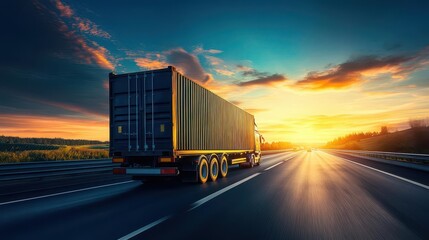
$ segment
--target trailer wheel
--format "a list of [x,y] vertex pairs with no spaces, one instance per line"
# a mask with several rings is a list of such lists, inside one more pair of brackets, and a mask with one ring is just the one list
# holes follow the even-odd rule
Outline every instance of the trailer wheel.
[[225,178],[227,176],[228,172],[228,163],[227,158],[224,154],[224,157],[223,155],[220,161],[219,167],[220,171],[220,177]]
[[258,160],[255,165],[258,166],[260,166],[261,158],[261,157],[259,154]]
[[207,159],[204,157],[202,157],[199,164],[198,169],[198,179],[200,183],[204,183],[207,182],[209,174],[209,169]]
[[255,155],[253,154],[251,154],[249,163],[249,167],[252,168],[254,167],[255,163]]
[[219,164],[217,158],[216,159],[215,157],[211,159],[210,164],[210,178],[212,182],[213,180],[213,182],[217,180],[219,172]]

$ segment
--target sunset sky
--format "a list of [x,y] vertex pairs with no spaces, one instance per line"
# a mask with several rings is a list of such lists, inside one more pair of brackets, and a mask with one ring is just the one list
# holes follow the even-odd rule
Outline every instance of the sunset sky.
[[392,131],[408,128],[408,119],[429,117],[429,1],[272,1],[165,1],[97,1],[93,0],[67,1],[18,0],[1,3],[0,17],[2,23],[0,68],[2,73],[0,91],[0,135],[31,137],[54,137],[108,140],[108,72],[122,73],[175,66],[184,74],[242,108],[254,114],[259,128],[267,141],[287,141],[297,143],[319,144],[348,133],[360,131],[377,131],[385,124]]

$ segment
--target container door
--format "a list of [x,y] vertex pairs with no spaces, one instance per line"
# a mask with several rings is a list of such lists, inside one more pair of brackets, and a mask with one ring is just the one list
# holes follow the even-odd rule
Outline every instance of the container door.
[[146,72],[143,77],[144,81],[142,92],[144,94],[142,102],[142,119],[143,133],[142,144],[144,151],[157,152],[164,152],[166,156],[168,151],[170,155],[172,151],[172,71],[154,71],[152,72]]
[[171,154],[172,150],[172,79],[171,69],[159,70],[113,76],[110,81],[110,130],[111,154],[118,152],[125,156],[145,156],[165,154]]
[[141,77],[136,74],[132,74],[128,75],[122,75],[118,77],[110,80],[110,132],[111,148],[113,152],[122,152],[141,151],[141,144],[140,142],[142,137],[140,133],[141,126],[140,121],[141,115],[139,109],[141,105]]

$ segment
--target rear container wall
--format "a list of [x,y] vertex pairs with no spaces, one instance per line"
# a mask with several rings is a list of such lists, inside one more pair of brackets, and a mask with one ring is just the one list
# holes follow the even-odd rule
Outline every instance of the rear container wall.
[[124,156],[152,156],[165,155],[168,151],[170,156],[173,150],[172,125],[172,70],[168,68],[159,70],[150,71],[128,74],[115,75],[111,74],[109,78],[110,86],[110,154],[119,153]]

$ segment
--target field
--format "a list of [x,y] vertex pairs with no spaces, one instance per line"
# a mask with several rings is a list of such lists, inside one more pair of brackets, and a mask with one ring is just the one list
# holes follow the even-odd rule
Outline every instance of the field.
[[66,160],[87,159],[91,159],[108,158],[108,144],[83,145],[79,146],[55,145],[23,144],[10,144],[0,143],[0,164],[3,163],[31,162],[38,161]]

